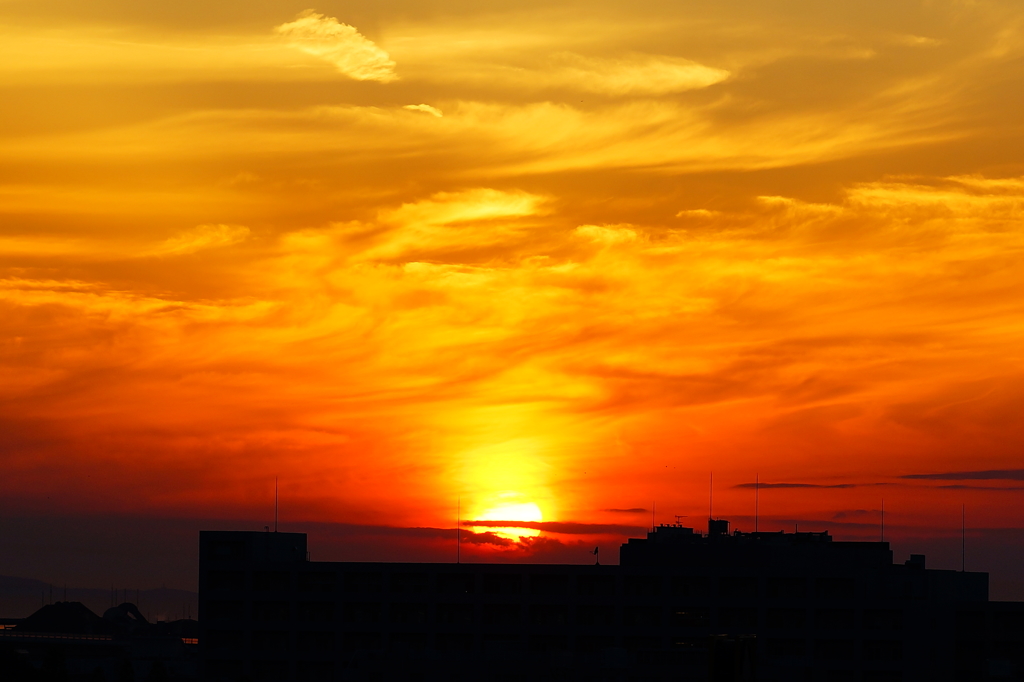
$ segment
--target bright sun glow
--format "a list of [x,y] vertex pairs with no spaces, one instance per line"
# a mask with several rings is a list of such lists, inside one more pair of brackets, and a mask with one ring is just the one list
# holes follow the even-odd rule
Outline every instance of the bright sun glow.
[[[543,520],[543,515],[537,504],[530,502],[499,502],[476,517],[478,521],[506,521],[539,522]],[[540,533],[539,529],[512,527],[495,527],[482,525],[473,527],[476,532],[492,532],[499,536],[515,540],[521,537],[537,537]],[[514,498],[518,495],[507,493],[501,497],[508,498]]]

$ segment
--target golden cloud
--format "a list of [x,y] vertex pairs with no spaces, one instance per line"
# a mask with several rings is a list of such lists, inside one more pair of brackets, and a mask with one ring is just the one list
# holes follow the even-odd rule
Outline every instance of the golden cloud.
[[553,68],[528,74],[526,78],[546,87],[562,87],[588,92],[618,96],[630,95],[635,96],[663,95],[708,87],[726,80],[730,75],[729,71],[710,67],[685,59],[651,55],[631,55],[620,59],[600,58],[588,58],[570,53],[564,53],[557,56]]
[[243,226],[218,224],[220,225],[201,225],[166,240],[154,249],[149,251],[144,255],[171,256],[188,254],[207,249],[227,246],[239,243],[247,239],[250,233],[249,228]]
[[293,47],[331,63],[342,73],[354,79],[387,82],[397,79],[394,62],[385,51],[361,34],[352,26],[341,23],[335,18],[319,14],[312,10],[305,10],[294,21],[277,26],[275,31],[286,38]]
[[405,105],[403,108],[408,110],[426,113],[438,118],[443,117],[443,113],[441,110],[426,104],[420,104],[416,105]]
[[628,226],[613,226],[583,225],[574,229],[576,233],[585,238],[606,245],[612,245],[632,242],[638,240],[638,234],[636,230],[632,229]]

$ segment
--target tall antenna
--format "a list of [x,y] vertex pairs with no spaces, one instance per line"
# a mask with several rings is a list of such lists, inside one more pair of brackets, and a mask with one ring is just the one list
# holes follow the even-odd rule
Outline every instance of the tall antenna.
[[884,497],[881,501],[881,511],[880,518],[881,516],[880,525],[880,542],[884,542]]
[[652,501],[652,532],[656,531],[656,501]]
[[965,561],[966,539],[965,512],[965,505],[962,505],[962,568],[962,572],[965,572]]
[[709,493],[709,521],[713,518],[712,510],[713,498],[713,470],[710,474]]
[[457,513],[457,564],[461,563],[461,497],[458,498]]
[[758,515],[759,510],[758,506],[759,502],[759,474],[755,474],[755,533],[758,532]]
[[278,476],[275,476],[275,520],[274,518],[275,533],[279,532],[278,531],[278,523],[279,505],[278,482]]

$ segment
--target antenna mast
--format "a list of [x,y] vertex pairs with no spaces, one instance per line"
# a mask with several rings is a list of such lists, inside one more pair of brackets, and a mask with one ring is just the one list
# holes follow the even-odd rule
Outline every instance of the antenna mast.
[[457,540],[457,564],[461,564],[461,497],[459,497],[457,507],[457,532],[456,536]]
[[884,542],[884,497],[881,501],[881,511],[880,532],[880,542]]
[[966,542],[965,509],[965,505],[962,505],[962,568],[962,572],[965,572],[965,558]]
[[758,532],[759,492],[759,474],[755,474],[755,533]]
[[278,510],[279,506],[278,483],[278,478],[279,477],[275,476],[275,519],[274,521],[275,531],[273,532],[278,533]]
[[[713,499],[713,470],[710,474],[709,491],[709,522],[713,517],[712,511]],[[710,527],[709,530],[710,533]]]

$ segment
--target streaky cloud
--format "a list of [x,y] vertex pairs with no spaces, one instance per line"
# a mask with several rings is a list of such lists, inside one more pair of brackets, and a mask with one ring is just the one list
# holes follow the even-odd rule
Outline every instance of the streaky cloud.
[[480,521],[464,521],[463,525],[469,527],[521,528],[539,530],[554,533],[572,535],[588,535],[611,534],[625,535],[634,534],[643,530],[639,527],[614,524],[596,524],[572,522],[530,522],[520,521],[482,520]]
[[1024,481],[1024,469],[998,469],[994,470],[965,471],[902,475],[901,479],[928,480],[1005,480]]
[[782,482],[784,483],[744,483],[733,486],[736,488],[750,488],[779,489],[801,489],[805,488],[828,489],[842,489],[859,487],[863,484],[854,484],[850,483],[844,484],[819,484]]
[[569,53],[563,53],[554,60],[561,66],[534,75],[541,84],[566,87],[596,94],[615,96],[638,95],[661,95],[705,88],[728,79],[731,75],[729,71],[708,66],[684,59],[650,55],[633,55],[622,58],[589,58]]
[[872,509],[853,509],[851,510],[844,510],[836,512],[832,517],[832,520],[837,521],[842,521],[845,519],[856,518],[873,517],[880,514],[880,510]]
[[1003,491],[1017,491],[1024,490],[1024,486],[988,486],[980,485],[958,484],[953,484],[949,485],[936,486],[941,489],[954,490],[980,490]]
[[145,253],[144,255],[167,256],[184,255],[207,249],[232,245],[243,241],[248,238],[250,231],[247,227],[235,225],[216,224],[218,225],[201,225],[191,230],[186,231],[164,241],[157,247]]
[[430,105],[424,104],[417,104],[413,105],[407,105],[403,106],[404,109],[413,111],[417,111],[429,114],[435,117],[439,118],[443,117],[443,112],[439,109]]

